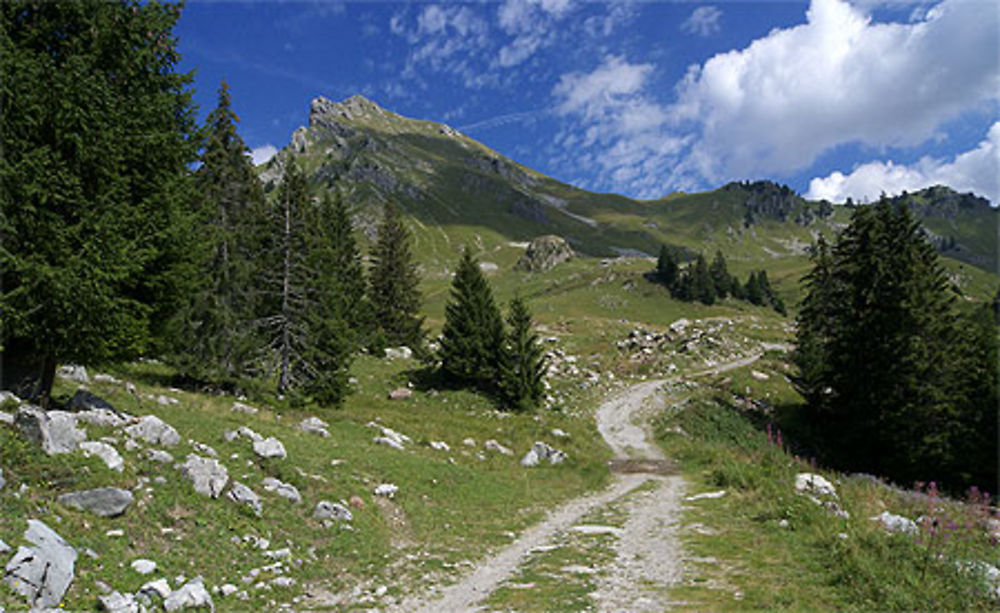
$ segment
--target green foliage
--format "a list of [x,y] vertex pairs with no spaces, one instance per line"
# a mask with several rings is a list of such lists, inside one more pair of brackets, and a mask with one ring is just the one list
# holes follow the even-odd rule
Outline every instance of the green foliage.
[[452,284],[450,300],[446,308],[440,346],[441,372],[449,383],[461,386],[473,386],[488,392],[495,392],[502,362],[505,336],[502,317],[493,297],[491,289],[469,249],[464,248]]
[[725,299],[731,292],[731,288],[736,283],[729,273],[726,261],[720,249],[716,254],[709,268],[709,272],[712,278],[715,294],[721,299]]
[[422,318],[418,315],[422,298],[418,288],[419,278],[412,257],[410,242],[411,238],[403,223],[400,211],[396,206],[390,204],[385,207],[384,217],[378,229],[378,237],[371,254],[373,262],[370,278],[370,296],[376,328],[390,346],[406,345],[419,352],[423,344]]
[[370,345],[373,322],[371,305],[366,294],[366,284],[361,254],[354,236],[351,220],[346,204],[338,192],[332,195],[326,190],[321,201],[317,218],[317,230],[320,244],[330,249],[328,260],[319,264],[335,283],[327,290],[335,301],[356,346],[361,347]]
[[661,245],[658,258],[656,270],[656,276],[658,281],[665,286],[669,288],[674,286],[677,281],[679,271],[677,254],[674,250],[666,245]]
[[690,297],[707,305],[714,304],[716,296],[715,284],[705,259],[700,253],[694,264],[693,270],[689,267],[685,272],[690,275]]
[[547,366],[544,353],[533,330],[532,316],[523,299],[518,296],[511,300],[507,322],[509,327],[500,369],[500,391],[504,405],[519,410],[532,410],[539,406],[544,395],[544,378]]
[[855,209],[850,223],[829,251],[821,242],[814,251],[814,269],[806,279],[808,292],[799,319],[796,360],[801,372],[799,387],[824,438],[820,442],[830,458],[847,468],[885,474],[906,483],[919,479],[943,481],[956,490],[967,485],[975,478],[996,483],[996,462],[982,462],[983,456],[996,457],[996,440],[974,434],[976,430],[996,423],[996,343],[996,330],[989,325],[988,309],[984,308],[974,320],[957,321],[952,289],[935,251],[906,205],[884,201]]
[[41,396],[46,402],[56,361],[99,362],[137,354],[150,345],[157,325],[174,305],[189,238],[187,166],[195,159],[197,144],[188,76],[173,72],[178,59],[172,29],[179,15],[177,6],[135,2],[93,3],[80,1],[53,3],[5,3],[0,6],[0,79],[0,141],[3,153],[0,169],[0,268],[5,272],[1,303],[6,337],[27,340],[33,353],[44,356]]

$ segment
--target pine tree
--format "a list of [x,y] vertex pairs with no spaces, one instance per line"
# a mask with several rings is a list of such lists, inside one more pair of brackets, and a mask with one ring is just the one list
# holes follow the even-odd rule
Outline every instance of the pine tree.
[[237,116],[232,110],[228,84],[224,82],[220,85],[218,106],[208,116],[208,137],[195,178],[200,203],[196,264],[192,277],[197,284],[171,323],[171,337],[169,341],[169,359],[183,374],[207,381],[232,381],[245,375],[259,349],[260,340],[254,335],[253,293],[257,255],[250,239],[255,231],[253,216],[259,215],[264,205],[263,191],[253,169],[246,145],[236,131]]
[[336,301],[338,311],[342,316],[356,347],[363,347],[369,343],[373,325],[372,308],[366,293],[366,283],[360,250],[358,248],[347,206],[339,193],[325,192],[320,207],[317,229],[324,242],[332,250],[330,261],[326,264],[336,284],[327,290]]
[[691,273],[691,298],[699,301],[707,305],[712,305],[715,301],[716,295],[714,282],[708,268],[705,258],[700,253]]
[[678,265],[674,250],[665,245],[661,245],[657,263],[656,272],[657,280],[669,289],[674,287],[677,281],[678,273]]
[[831,253],[825,240],[821,234],[811,253],[812,270],[802,279],[806,293],[796,321],[796,348],[792,359],[798,368],[799,374],[795,381],[796,388],[814,410],[821,414],[827,412],[830,408],[825,390],[831,375],[828,371],[830,365],[826,353],[839,317],[836,291],[833,286]]
[[487,392],[494,392],[498,381],[505,337],[502,318],[489,285],[468,248],[464,248],[455,273],[449,302],[446,307],[440,347],[441,372],[448,381],[459,386],[475,386]]
[[515,297],[510,304],[507,322],[509,327],[500,374],[500,389],[504,404],[509,407],[524,411],[535,409],[539,406],[544,395],[544,378],[547,366],[544,353],[533,330],[532,316],[523,300],[519,297]]
[[766,296],[757,272],[752,271],[749,276],[744,288],[744,293],[748,302],[759,306],[765,304]]
[[732,283],[732,278],[728,271],[726,262],[721,250],[717,251],[709,270],[713,282],[715,293],[720,299],[724,299],[730,294]]
[[410,236],[403,224],[399,209],[391,204],[386,206],[384,217],[378,229],[378,236],[372,252],[373,265],[370,276],[370,295],[376,330],[389,345],[406,345],[419,352],[423,344],[422,318],[418,314],[421,298],[418,287],[419,279],[410,249]]
[[0,246],[0,270],[4,271],[0,300],[6,347],[17,347],[17,353],[4,353],[4,360],[32,363],[39,370],[32,395],[47,407],[56,366],[61,360],[93,363],[134,356],[149,348],[176,302],[190,237],[188,165],[196,159],[195,119],[189,86],[192,76],[173,72],[179,58],[172,30],[179,16],[178,6],[158,3],[63,2],[0,3]]

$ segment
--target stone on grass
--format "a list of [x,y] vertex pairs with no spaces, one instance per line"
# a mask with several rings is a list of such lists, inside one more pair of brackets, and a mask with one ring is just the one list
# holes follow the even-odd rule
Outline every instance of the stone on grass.
[[159,418],[153,415],[147,415],[140,418],[138,422],[125,428],[125,431],[130,437],[144,439],[147,443],[165,446],[174,446],[180,443],[181,439],[177,431],[171,426],[164,422]]
[[0,469],[0,489],[1,491],[6,484],[6,481],[3,475],[3,471],[4,470]]
[[115,591],[110,594],[97,597],[100,610],[110,613],[138,613],[145,610],[132,594],[123,594],[117,591]]
[[256,442],[263,441],[265,438],[247,426],[242,426],[238,428],[239,429],[226,431],[224,434],[224,439],[230,442],[239,438],[244,438],[252,442]]
[[174,461],[173,455],[165,451],[156,449],[147,449],[147,455],[148,459],[160,463],[170,463]]
[[37,407],[29,405],[22,405],[18,410],[14,421],[26,438],[41,445],[42,449],[49,455],[69,453],[77,449],[80,442],[86,441],[86,433],[77,427],[76,417],[71,413],[60,411],[52,411],[46,412]]
[[431,448],[440,451],[450,451],[450,446],[446,443],[442,441],[431,441],[429,444]]
[[484,443],[484,447],[486,450],[493,451],[500,453],[500,454],[509,456],[513,455],[513,451],[499,443],[493,439],[489,439]]
[[26,598],[30,607],[44,609],[58,606],[74,578],[74,569],[77,553],[66,541],[41,521],[30,519],[24,538],[35,546],[31,547],[21,546],[5,568],[4,581],[13,591]]
[[105,373],[98,373],[93,376],[93,381],[99,383],[103,383],[112,384],[116,385],[121,384],[121,381],[113,376]]
[[836,489],[829,481],[820,475],[812,473],[800,473],[796,475],[795,488],[797,492],[811,495],[837,497]]
[[234,402],[230,411],[251,415],[258,413],[258,409],[252,406],[245,404],[241,402]]
[[874,521],[880,521],[886,530],[891,532],[895,532],[913,535],[917,534],[919,531],[917,524],[911,519],[885,511],[882,514],[869,518]]
[[202,457],[194,454],[189,454],[184,464],[180,466],[181,473],[191,481],[196,492],[216,499],[229,481],[228,472],[225,467],[216,460]]
[[328,424],[322,420],[316,417],[310,417],[303,420],[300,424],[300,430],[307,433],[317,434],[325,438],[330,436],[328,429],[327,431]]
[[106,443],[97,441],[85,441],[78,444],[81,451],[88,457],[95,456],[99,458],[106,464],[109,469],[122,473],[124,466],[124,460],[115,448]]
[[726,496],[727,492],[726,490],[717,490],[719,491],[708,492],[692,495],[685,498],[685,501],[690,502],[706,499],[717,499]]
[[389,498],[394,498],[395,494],[397,493],[399,488],[394,484],[388,483],[384,483],[377,486],[376,487],[373,492],[377,496],[381,496]]
[[389,399],[398,400],[409,399],[413,394],[412,390],[408,388],[398,388],[391,391],[388,395]]
[[277,479],[268,477],[262,480],[262,485],[265,491],[273,492],[280,496],[290,500],[296,503],[302,503],[302,496],[295,486]]
[[551,430],[552,436],[558,438],[569,438],[570,435],[563,430],[559,428],[555,428]]
[[13,405],[19,405],[23,402],[18,396],[11,392],[6,390],[0,390],[0,405],[2,405],[9,402]]
[[227,495],[228,498],[234,502],[248,506],[259,516],[261,515],[262,505],[259,496],[248,487],[240,482],[234,481],[233,485]]
[[129,423],[129,419],[125,414],[109,409],[89,409],[74,414],[78,422],[82,422],[101,427],[112,428],[119,428],[124,426]]
[[383,444],[399,450],[403,450],[405,444],[411,442],[411,438],[387,427],[378,425],[373,422],[369,422],[369,426],[380,428],[381,436],[374,437],[373,441],[378,444]]
[[338,521],[351,521],[353,517],[352,513],[343,504],[326,501],[319,501],[314,510],[313,517],[317,519],[332,519]]
[[59,367],[56,373],[59,377],[79,383],[90,383],[90,378],[84,366],[77,365],[64,365]]
[[142,575],[146,575],[152,573],[157,569],[157,565],[154,561],[147,559],[135,559],[129,566],[136,572]]
[[214,604],[210,594],[206,589],[204,585],[203,579],[199,576],[186,583],[181,587],[171,593],[164,601],[164,609],[169,612],[181,610],[200,608],[205,608],[214,611]]
[[71,411],[79,412],[100,409],[114,411],[113,406],[108,402],[102,398],[86,390],[81,390],[76,391],[70,400],[67,408]]
[[10,545],[1,539],[0,540],[0,554],[4,554],[7,553],[12,550],[11,549]]
[[614,535],[620,535],[625,531],[621,528],[604,525],[577,525],[570,528],[570,531],[586,535],[603,535],[607,534]]
[[262,458],[276,458],[283,459],[287,456],[286,451],[281,441],[273,437],[269,437],[266,439],[253,443],[253,452]]
[[156,580],[148,582],[139,589],[139,594],[157,594],[162,600],[168,598],[172,591],[166,578],[161,578]]
[[563,452],[554,448],[543,442],[535,442],[532,447],[525,455],[520,462],[522,466],[529,467],[536,466],[542,461],[547,460],[553,465],[558,464],[566,460],[568,456]]
[[10,425],[14,425],[15,421],[15,416],[8,412],[4,411],[0,411],[0,423],[2,423]]
[[133,494],[128,490],[111,487],[93,489],[63,494],[58,497],[59,504],[88,511],[102,517],[115,517],[123,514],[133,501]]
[[408,359],[412,358],[413,354],[412,350],[407,345],[394,348],[385,348],[385,357],[388,359]]

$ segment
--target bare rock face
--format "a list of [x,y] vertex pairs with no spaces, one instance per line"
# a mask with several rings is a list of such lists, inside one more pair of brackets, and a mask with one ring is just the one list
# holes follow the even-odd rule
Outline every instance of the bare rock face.
[[40,520],[28,520],[29,526],[23,537],[35,546],[31,547],[20,547],[15,555],[7,564],[4,573],[4,582],[17,593],[26,598],[32,609],[46,609],[58,606],[74,578],[74,569],[77,553],[66,541]]
[[559,264],[568,260],[574,256],[573,250],[563,238],[553,235],[545,235],[534,239],[529,245],[525,253],[515,265],[515,270],[520,270],[537,272],[550,270]]

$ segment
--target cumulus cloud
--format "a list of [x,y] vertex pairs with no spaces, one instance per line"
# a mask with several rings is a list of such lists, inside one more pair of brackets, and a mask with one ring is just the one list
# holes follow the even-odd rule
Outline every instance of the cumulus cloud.
[[278,150],[274,145],[266,144],[259,147],[253,148],[250,154],[253,164],[256,166],[266,163],[277,154]]
[[500,29],[506,34],[515,37],[501,48],[497,56],[497,64],[501,67],[507,68],[519,65],[534,55],[538,50],[550,46],[557,38],[556,23],[567,15],[572,10],[573,6],[570,0],[504,0],[497,9],[497,18]]
[[850,174],[845,175],[840,172],[834,172],[827,176],[812,179],[806,197],[814,199],[825,199],[835,202],[843,202],[849,197],[858,201],[870,201],[878,198],[882,192],[892,195],[905,191],[914,191],[937,184],[943,184],[962,192],[970,191],[987,198],[995,205],[1000,204],[1000,120],[992,125],[986,138],[974,149],[959,154],[951,161],[926,157],[911,165],[898,165],[890,161],[874,161],[855,167]]
[[721,28],[719,22],[722,16],[722,11],[716,7],[710,5],[696,8],[689,17],[688,19],[683,22],[680,27],[685,32],[706,37],[719,32]]
[[775,30],[745,48],[714,56],[702,65],[692,67],[678,87],[678,101],[670,110],[673,128],[693,134],[694,141],[681,170],[711,182],[764,174],[786,175],[808,168],[820,154],[843,143],[858,143],[879,148],[916,146],[932,138],[945,122],[998,98],[1000,79],[996,51],[1000,46],[1000,14],[980,3],[946,0],[930,9],[924,18],[913,23],[873,23],[868,13],[842,0],[812,0],[805,25]]

